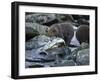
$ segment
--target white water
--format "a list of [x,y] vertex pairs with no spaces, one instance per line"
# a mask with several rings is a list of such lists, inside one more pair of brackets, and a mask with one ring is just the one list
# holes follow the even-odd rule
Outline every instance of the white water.
[[76,46],[80,46],[80,44],[76,37],[76,32],[78,28],[74,26],[73,25],[74,31],[74,35],[70,43],[72,45]]

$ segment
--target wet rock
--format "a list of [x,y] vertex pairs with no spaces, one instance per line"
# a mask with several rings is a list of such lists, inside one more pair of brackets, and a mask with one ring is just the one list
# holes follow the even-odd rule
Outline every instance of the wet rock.
[[89,20],[89,15],[81,15],[81,18],[87,20]]
[[70,46],[70,48],[72,52],[73,53],[77,53],[79,51],[83,49],[85,49],[89,48],[89,44],[85,42],[82,43],[82,45],[81,43],[79,47],[71,48]]
[[37,68],[44,67],[44,65],[40,63],[28,62],[27,60],[25,63],[25,68]]
[[61,63],[64,63],[61,65],[70,66],[75,66],[76,65],[74,61],[72,60],[65,60]]
[[27,41],[25,45],[27,51],[28,50],[35,49],[43,46],[47,44],[47,42],[51,41],[50,40],[50,37],[48,37],[44,35],[40,35],[38,36],[37,36],[32,39],[28,41]]
[[81,15],[73,15],[71,16],[75,19],[73,20],[77,20],[81,18]]
[[26,52],[26,61],[31,62],[39,62],[43,63],[48,62],[55,61],[55,57],[56,59],[55,55],[49,54],[50,55],[44,54],[42,54],[46,52],[41,52],[37,50],[39,49],[32,49],[34,50],[30,50],[29,52]]
[[78,51],[78,53],[76,59],[76,63],[79,65],[89,65],[89,49],[85,49]]
[[47,32],[49,28],[50,27],[42,25],[35,23],[25,23],[25,27],[28,28],[26,29],[26,33],[28,31],[27,29],[31,28],[29,29],[36,30],[39,34],[43,34],[41,35],[45,34],[44,35],[48,33]]
[[82,19],[89,20],[89,15],[72,15],[72,16],[75,20]]
[[47,13],[49,14],[45,13],[36,13],[38,14],[34,14],[26,15],[26,19],[25,17],[27,23],[28,22],[36,23],[49,26],[53,24],[58,22],[56,19],[56,18],[55,14],[51,14]]
[[80,47],[78,47],[73,50],[71,54],[73,56],[71,58],[75,61],[77,65],[88,65],[89,63],[89,44],[84,42],[83,42]]
[[[38,58],[26,59],[26,61],[31,62],[41,62],[41,63],[54,61],[56,60],[53,58],[48,58],[48,56],[45,57],[43,58],[44,57]],[[49,57],[50,57],[50,56],[49,55]]]
[[80,24],[78,25],[89,25],[89,21],[84,19],[78,19],[78,21],[76,21]]
[[46,50],[50,48],[61,47],[61,46],[65,46],[65,43],[63,39],[62,38],[54,37],[52,38],[51,36],[51,38],[47,36],[43,35],[38,35],[40,36],[37,36],[32,39],[28,41],[27,40],[25,47],[26,45],[26,50],[30,50],[28,49],[32,50],[31,49],[39,48],[39,50]]
[[46,64],[47,62],[49,67],[49,63],[54,62],[56,57],[55,55],[47,55],[45,54],[44,56],[42,52],[42,54],[38,52],[38,49],[33,49],[31,50],[27,50],[25,53],[25,55],[26,67],[30,66],[34,64],[35,65],[36,64],[37,66],[37,62],[39,64],[41,64],[45,66]]
[[64,14],[60,14],[46,13],[39,13],[35,14],[30,14],[26,15],[26,22],[37,23],[42,25],[51,26],[52,24],[66,22],[72,22],[70,23],[74,22],[75,22],[75,21],[72,15]]
[[60,48],[56,48],[48,49],[46,51],[47,55],[58,55],[58,58],[63,58],[61,59],[65,58],[66,55],[70,55],[71,51],[69,48],[65,47],[58,47]]
[[73,57],[71,54],[67,56],[64,58],[67,60],[73,60],[72,56]]
[[75,26],[85,25],[89,25],[89,15],[72,15],[75,21],[74,25],[75,23]]
[[89,48],[89,44],[85,42],[84,41],[81,45],[81,48],[84,49]]
[[55,62],[55,64],[50,67],[52,67],[65,66],[75,66],[76,65],[74,61],[72,60],[64,60],[61,62],[56,64]]
[[73,17],[71,16],[73,15],[63,14],[56,14],[56,17],[59,22],[59,23],[66,22],[71,22],[69,23],[75,22]]
[[[48,39],[48,37],[46,37],[45,35],[43,36],[43,35],[42,36],[40,35],[40,37],[43,37],[38,40],[40,41],[40,39],[41,39],[41,43],[39,44],[39,42],[36,40],[37,44],[35,42],[33,42],[33,46],[34,46],[34,44],[36,44],[36,46],[39,45],[38,47],[36,47],[34,49],[32,47],[30,48],[30,46],[28,47],[28,49],[26,49],[26,52],[25,52],[26,54],[25,55],[26,62],[29,62],[30,63],[30,62],[39,63],[43,64],[44,66],[50,66],[56,62],[57,63],[65,58],[65,56],[69,55],[71,51],[68,49],[69,48],[64,46],[64,44],[62,45],[62,43],[64,43],[64,41],[61,38],[55,38],[55,37],[54,38],[51,38],[51,40],[50,39]],[[44,40],[42,41],[42,38],[44,38],[45,39],[46,38],[47,39],[47,41],[45,41]],[[35,39],[39,39],[35,37]],[[45,64],[45,63],[48,63],[48,64]],[[37,37],[39,37],[38,35]],[[45,42],[44,44],[43,42]],[[53,63],[51,63],[52,61]],[[28,66],[27,64],[26,66]],[[32,45],[32,44],[29,44]],[[61,43],[61,45],[60,44]],[[61,47],[61,46],[63,46]],[[34,39],[34,38],[33,38]],[[60,47],[59,47],[60,46]]]
[[40,34],[39,33],[39,32],[35,30],[32,28],[26,27],[25,30],[26,34],[25,32],[26,36],[26,41]]
[[54,55],[55,57],[55,63],[58,63],[65,59],[65,56],[66,58],[69,54],[70,56],[71,50],[67,47],[60,47],[58,48],[47,49],[46,51],[47,55]]

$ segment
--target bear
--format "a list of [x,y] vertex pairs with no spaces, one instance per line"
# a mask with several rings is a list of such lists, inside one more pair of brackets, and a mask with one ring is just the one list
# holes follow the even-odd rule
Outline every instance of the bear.
[[80,25],[76,32],[76,36],[77,40],[81,43],[80,44],[84,42],[88,43],[89,45],[89,26],[87,25]]
[[70,42],[74,34],[74,32],[73,25],[71,23],[65,22],[67,23],[62,23],[54,24],[51,26],[50,27],[48,31],[48,36],[53,37],[53,36],[62,38],[62,40],[63,38],[66,44],[66,46],[69,46],[70,44]]

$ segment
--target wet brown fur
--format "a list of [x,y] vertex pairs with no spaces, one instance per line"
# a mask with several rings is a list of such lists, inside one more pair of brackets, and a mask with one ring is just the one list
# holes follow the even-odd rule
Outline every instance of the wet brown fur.
[[79,26],[79,27],[76,33],[76,37],[77,39],[80,43],[81,44],[83,42],[89,43],[89,26],[87,25],[83,25]]
[[59,23],[61,24],[56,24],[52,25],[48,31],[48,35],[50,36],[54,36],[63,38],[65,40],[66,44],[66,45],[70,45],[69,44],[74,34],[74,32],[73,25],[70,23]]

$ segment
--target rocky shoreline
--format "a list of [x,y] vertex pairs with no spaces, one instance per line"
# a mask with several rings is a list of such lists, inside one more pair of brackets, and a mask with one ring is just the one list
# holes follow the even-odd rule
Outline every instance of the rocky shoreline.
[[[74,42],[69,44],[71,45],[66,45],[66,43],[64,39],[59,37],[49,37],[48,35],[48,31],[53,24],[59,24],[64,22],[65,23],[67,22],[72,24],[73,26],[74,32],[76,32],[79,26],[82,25],[88,25],[89,27],[89,18],[88,16],[78,15],[72,15],[58,14],[36,13],[26,13],[25,18],[26,37],[25,46],[25,67],[28,68],[32,68],[47,67],[51,67],[68,66],[78,66],[89,65],[89,43],[84,41],[81,43],[80,44],[76,41],[71,40],[71,42]],[[75,40],[74,35],[73,38]],[[75,43],[77,44],[74,44]]]

